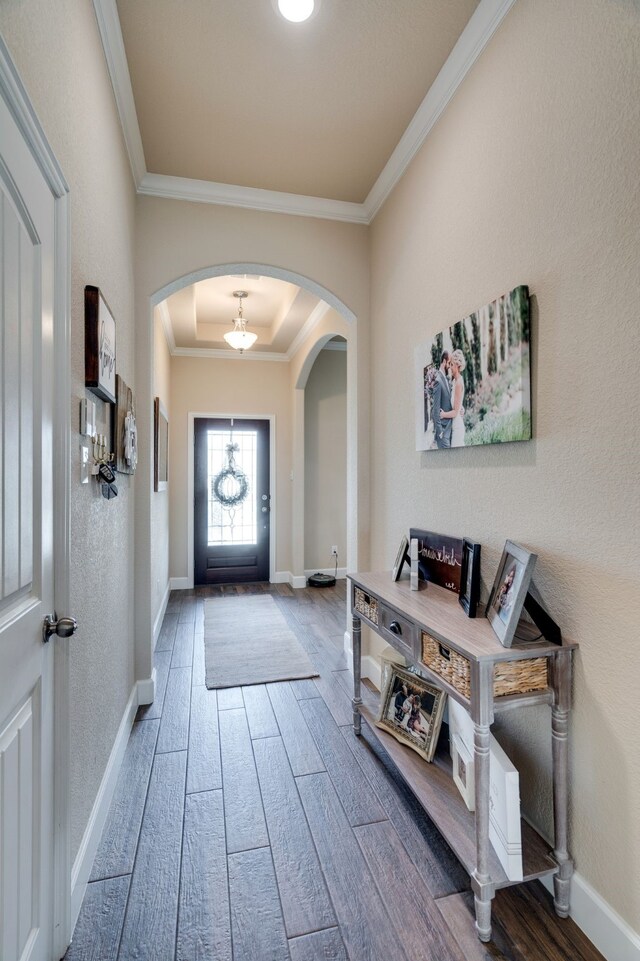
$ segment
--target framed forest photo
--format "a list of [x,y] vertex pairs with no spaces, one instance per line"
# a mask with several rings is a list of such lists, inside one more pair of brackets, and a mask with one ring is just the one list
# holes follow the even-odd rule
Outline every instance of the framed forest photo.
[[425,451],[527,440],[531,439],[530,336],[530,307],[528,287],[519,286],[469,315],[418,347],[415,352],[416,430],[416,450]]

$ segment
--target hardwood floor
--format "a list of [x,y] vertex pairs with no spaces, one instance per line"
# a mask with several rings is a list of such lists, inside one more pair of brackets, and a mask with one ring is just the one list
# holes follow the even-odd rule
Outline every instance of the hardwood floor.
[[[155,654],[158,681],[156,702],[138,713],[67,961],[439,961],[603,961],[573,922],[556,918],[549,895],[538,882],[498,892],[494,905],[494,941],[482,946],[473,929],[473,899],[466,874],[402,782],[382,749],[366,736],[355,738],[351,728],[350,677],[343,651],[345,581],[333,588],[292,590],[287,586],[256,585],[172,593]],[[320,674],[320,678],[212,692],[204,687],[203,604],[204,596],[270,591]]]

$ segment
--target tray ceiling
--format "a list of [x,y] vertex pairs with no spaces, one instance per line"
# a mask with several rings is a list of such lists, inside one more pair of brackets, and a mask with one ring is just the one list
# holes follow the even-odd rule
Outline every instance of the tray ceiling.
[[358,203],[362,204],[476,8],[476,0],[322,0],[318,15],[305,24],[289,24],[276,14],[270,0],[190,0],[186,3],[164,0],[119,0],[118,9],[148,172]]

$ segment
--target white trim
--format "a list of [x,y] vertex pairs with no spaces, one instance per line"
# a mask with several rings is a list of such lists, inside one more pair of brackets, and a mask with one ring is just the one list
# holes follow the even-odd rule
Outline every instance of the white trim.
[[[69,187],[50,146],[6,45],[0,35],[0,93],[10,112],[54,199],[55,208],[54,269],[54,302],[53,349],[56,374],[54,388],[53,437],[54,452],[52,470],[54,490],[53,536],[54,603],[56,610],[70,615],[70,457],[71,429],[69,420],[70,346],[70,306],[71,274],[69,210]],[[71,875],[69,770],[69,642],[59,638],[54,646],[53,717],[53,830],[53,952],[58,958],[64,954],[71,938]]]
[[277,571],[270,580],[270,583],[274,584],[283,583],[289,583],[292,576],[289,571]]
[[115,0],[93,0],[97,20],[136,187],[140,194],[170,199],[212,204],[369,225],[426,139],[429,133],[510,9],[516,0],[481,0],[435,80],[365,200],[363,204],[207,181],[147,173],[130,77]]
[[158,303],[157,307],[159,314],[162,323],[167,344],[170,354],[174,355],[176,350],[176,344],[169,311],[166,299]]
[[[579,873],[575,872],[572,877],[570,899],[570,916],[608,961],[640,961],[640,934],[632,929],[629,925]],[[553,877],[547,877],[540,879],[553,896]]]
[[138,705],[138,684],[134,684],[124,711],[109,758],[73,867],[71,877],[71,932],[75,928],[94,860],[104,827],[117,782],[119,773]]
[[327,342],[323,348],[323,350],[338,351],[347,352],[347,341],[336,341],[332,340]]
[[168,603],[171,589],[171,582],[169,581],[162,599],[154,622],[153,633],[153,647],[155,649]]
[[175,347],[170,350],[172,356],[216,359],[223,360],[244,361],[248,360],[257,361],[288,362],[290,358],[287,353],[248,350],[242,353],[231,348],[225,349],[189,347]]
[[303,575],[295,575],[290,572],[289,580],[290,586],[294,589],[299,589],[307,587],[306,581],[306,577]]
[[270,432],[270,506],[269,581],[272,582],[275,575],[276,557],[277,523],[276,468],[276,416],[272,414],[251,413],[188,412],[188,434],[187,487],[187,577],[178,580],[187,580],[187,588],[193,588],[194,584],[194,425],[195,419],[208,418],[243,420],[258,420],[269,421]]
[[366,208],[363,204],[288,193],[284,192],[164,175],[145,173],[138,187],[138,193],[162,198],[236,207],[266,212],[347,222],[366,225],[368,221]]
[[459,87],[516,0],[481,0],[421,104],[408,126],[364,202],[369,224],[372,221],[402,176]]
[[292,359],[311,334],[331,307],[324,300],[320,300],[311,313],[307,320],[290,345],[286,353],[287,359]]
[[361,675],[370,679],[380,691],[381,688],[381,668],[379,660],[375,657],[371,655],[363,655],[361,659]]
[[155,667],[153,669],[151,677],[136,681],[137,697],[137,706],[148,706],[154,702],[156,690],[157,672]]
[[347,567],[337,569],[337,575],[336,575],[334,566],[330,568],[315,568],[303,571],[306,578],[316,573],[326,574],[332,576],[338,576],[337,579],[342,579],[346,578]]
[[170,590],[184,590],[192,588],[193,584],[192,586],[188,577],[171,577],[170,580]]
[[111,81],[135,185],[138,189],[146,173],[146,165],[143,147],[119,17],[115,0],[93,0],[93,4],[109,74]]

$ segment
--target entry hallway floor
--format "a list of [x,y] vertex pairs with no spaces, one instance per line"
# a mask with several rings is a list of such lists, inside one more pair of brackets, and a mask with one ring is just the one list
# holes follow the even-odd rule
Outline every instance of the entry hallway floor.
[[[603,961],[572,920],[558,920],[546,890],[537,882],[497,892],[492,943],[483,946],[474,935],[472,897],[467,876],[363,725],[363,738],[352,735],[351,683],[343,648],[345,624],[345,581],[333,588],[293,590],[283,585],[210,588],[172,593],[156,649],[157,695],[154,704],[138,712],[67,961],[327,961]],[[203,605],[205,596],[270,591],[320,674],[320,678],[208,692],[204,684]]]

